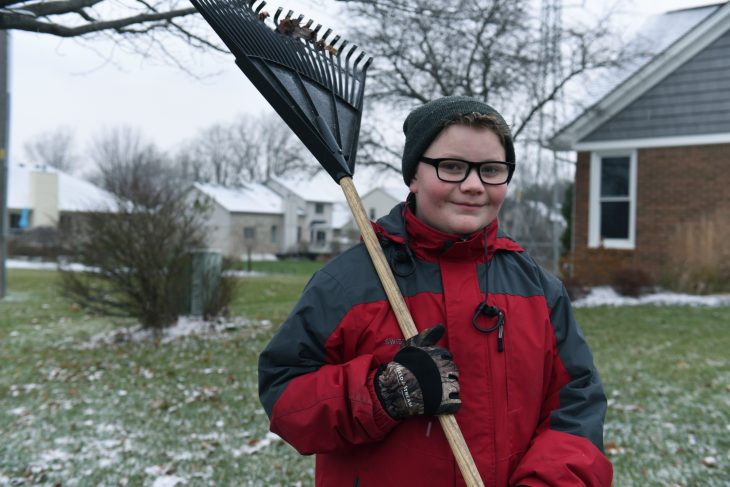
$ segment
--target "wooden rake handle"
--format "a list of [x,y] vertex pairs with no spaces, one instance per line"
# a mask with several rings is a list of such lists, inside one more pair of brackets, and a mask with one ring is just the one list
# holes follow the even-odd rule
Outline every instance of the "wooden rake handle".
[[[346,199],[360,231],[367,249],[390,303],[402,332],[405,338],[410,338],[418,333],[417,329],[398,287],[370,221],[366,214],[351,177],[347,176],[340,179],[339,183],[345,195]],[[484,487],[483,483],[454,415],[439,415],[438,418],[447,438],[458,465],[468,487]]]

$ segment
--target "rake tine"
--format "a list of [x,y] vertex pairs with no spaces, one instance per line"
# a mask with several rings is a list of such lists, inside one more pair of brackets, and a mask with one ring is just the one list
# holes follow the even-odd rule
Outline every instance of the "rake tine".
[[278,7],[276,12],[274,16],[274,21],[275,25],[278,25],[279,23],[279,17],[283,9],[282,7]]
[[[260,2],[262,3],[253,11],[257,14],[261,13],[260,12],[266,4],[266,2],[264,1]],[[255,1],[256,0],[253,0],[250,5],[251,7]]]

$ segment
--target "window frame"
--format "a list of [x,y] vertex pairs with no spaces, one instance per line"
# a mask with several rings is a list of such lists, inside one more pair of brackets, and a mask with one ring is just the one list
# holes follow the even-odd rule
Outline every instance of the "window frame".
[[[588,248],[594,248],[599,247],[630,250],[635,249],[636,236],[637,168],[637,150],[628,150],[599,151],[591,153],[590,168],[589,215]],[[628,238],[622,239],[601,239],[601,205],[602,201],[601,194],[601,182],[602,162],[604,158],[614,158],[617,157],[629,157],[629,188],[628,201],[629,205],[628,226]],[[614,196],[610,201],[617,201]]]

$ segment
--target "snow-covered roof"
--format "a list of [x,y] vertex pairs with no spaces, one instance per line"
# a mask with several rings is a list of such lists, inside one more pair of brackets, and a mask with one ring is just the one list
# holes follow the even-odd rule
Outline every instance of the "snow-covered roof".
[[307,202],[327,203],[344,202],[345,198],[341,188],[326,172],[320,171],[314,177],[298,178],[286,178],[273,176],[272,179],[282,185]]
[[377,186],[373,188],[362,197],[364,197],[373,193],[377,191],[380,191],[391,197],[398,202],[405,201],[409,193],[409,188],[403,184],[396,186],[391,185],[383,186]]
[[66,212],[81,212],[95,210],[105,210],[115,208],[116,202],[114,195],[83,179],[68,174],[46,165],[10,163],[9,167],[8,180],[8,197],[7,206],[11,209],[31,209],[34,205],[31,192],[31,173],[38,172],[43,173],[56,174],[58,179],[58,210]]
[[[671,11],[651,17],[640,27],[637,34],[629,45],[629,51],[635,53],[636,57],[630,62],[620,67],[602,71],[599,76],[589,74],[590,80],[580,79],[570,88],[575,92],[580,92],[581,104],[587,108],[579,113],[571,122],[562,127],[553,139],[553,145],[557,148],[564,149],[587,132],[617,112],[666,75],[661,68],[668,59],[678,63],[678,53],[684,56],[692,54],[689,49],[683,49],[681,44],[686,43],[692,44],[694,50],[699,47],[692,37],[696,31],[700,39],[704,39],[700,26],[722,8],[730,8],[724,3],[710,5]],[[710,21],[706,29],[717,28]],[[718,26],[723,26],[722,22],[718,21]]]
[[243,185],[234,187],[227,187],[215,184],[199,183],[195,183],[194,187],[211,198],[229,212],[242,213],[283,214],[284,210],[282,197],[264,185],[259,183],[247,183]]

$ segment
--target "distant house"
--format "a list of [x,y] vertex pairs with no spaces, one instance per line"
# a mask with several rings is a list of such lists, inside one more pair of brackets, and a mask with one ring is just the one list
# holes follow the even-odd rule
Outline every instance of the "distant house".
[[[285,219],[286,211],[284,199],[270,188],[258,183],[250,183],[235,187],[228,187],[212,184],[194,183],[188,197],[193,203],[208,204],[211,209],[208,219],[208,247],[221,251],[224,255],[234,258],[246,258],[250,256],[275,255],[283,253],[289,244],[284,240]],[[294,212],[293,217],[303,225],[303,216]]]
[[[406,200],[408,193],[408,186],[402,184],[398,186],[387,185],[375,187],[361,196],[362,204],[364,210],[370,220],[375,221],[391,212],[394,206]],[[342,232],[354,235],[359,239],[360,233],[354,220],[350,214],[346,223],[342,228]]]
[[266,186],[281,196],[285,210],[284,218],[283,243],[283,252],[288,254],[303,253],[311,256],[332,254],[336,251],[338,246],[334,244],[333,220],[335,203],[344,201],[344,196],[340,187],[323,171],[313,177],[304,179],[286,179],[274,176],[265,182]]
[[587,284],[605,284],[617,268],[630,267],[641,269],[657,279],[677,261],[672,258],[679,252],[701,252],[700,246],[687,246],[684,242],[703,239],[702,229],[693,223],[700,220],[726,225],[730,214],[730,52],[730,6],[730,2],[671,12],[658,17],[642,33],[652,41],[655,53],[559,132],[552,140],[555,149],[577,151],[574,234],[571,259],[573,275]]
[[84,214],[94,211],[113,211],[116,206],[115,197],[110,193],[81,178],[75,177],[45,165],[11,163],[9,167],[8,182],[8,202],[9,226],[11,233],[15,234],[41,227],[72,229],[76,223]]

